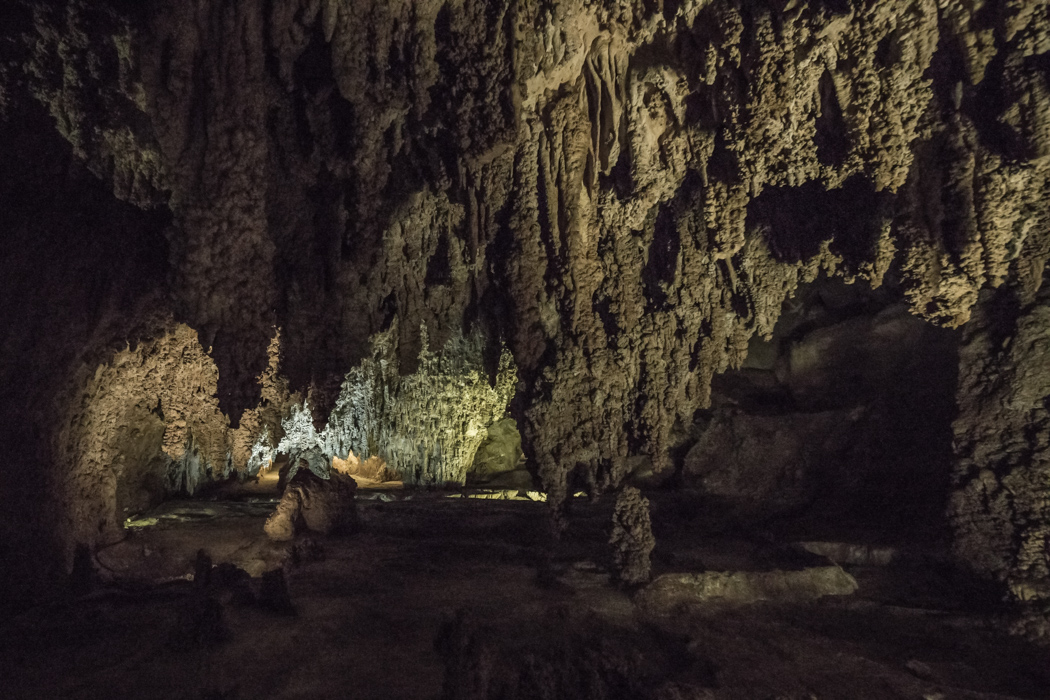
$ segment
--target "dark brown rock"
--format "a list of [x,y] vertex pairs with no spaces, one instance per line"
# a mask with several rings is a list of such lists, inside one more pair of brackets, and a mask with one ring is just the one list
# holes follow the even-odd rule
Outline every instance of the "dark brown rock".
[[303,465],[296,473],[288,485],[275,511],[267,520],[264,527],[268,536],[275,541],[284,541],[293,539],[300,528],[324,535],[351,530],[356,524],[356,511],[354,497],[357,487],[353,478],[334,472],[326,479],[322,479]]
[[649,500],[643,497],[637,488],[626,485],[618,496],[613,517],[612,531],[609,542],[613,552],[613,561],[619,580],[628,585],[637,585],[648,581],[651,574],[651,563],[650,556],[656,542],[652,532],[649,509]]

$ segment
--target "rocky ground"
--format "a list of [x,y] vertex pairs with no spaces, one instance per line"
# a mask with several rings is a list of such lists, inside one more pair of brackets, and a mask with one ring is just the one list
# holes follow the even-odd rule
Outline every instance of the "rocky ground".
[[654,583],[629,591],[610,582],[608,537],[614,500],[574,499],[569,530],[556,546],[545,535],[546,506],[535,501],[448,497],[445,493],[401,490],[359,493],[360,530],[347,536],[269,543],[261,525],[275,504],[258,493],[243,501],[173,502],[136,521],[125,542],[98,553],[93,583],[78,596],[19,613],[0,622],[0,696],[7,698],[668,698],[1050,698],[1050,652],[1004,634],[1002,621],[986,613],[989,598],[951,573],[935,537],[860,542],[857,530],[836,544],[834,531],[812,523],[769,523],[765,528],[735,525],[686,493],[648,492],[658,544],[653,554]]

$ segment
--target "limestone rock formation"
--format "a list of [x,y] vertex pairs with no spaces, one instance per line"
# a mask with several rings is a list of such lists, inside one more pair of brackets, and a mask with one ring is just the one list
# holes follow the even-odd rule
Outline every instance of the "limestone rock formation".
[[734,515],[752,521],[804,512],[843,525],[849,523],[912,540],[941,537],[950,479],[959,333],[916,318],[903,308],[888,285],[875,290],[860,282],[849,285],[823,278],[797,292],[781,316],[769,341],[753,337],[743,366],[712,379],[712,408],[702,412],[687,433],[693,443],[679,465],[682,483]]
[[99,366],[82,386],[78,401],[70,405],[57,453],[66,459],[62,498],[67,505],[68,533],[73,541],[89,544],[120,539],[124,518],[160,501],[168,491],[192,491],[212,474],[224,474],[231,466],[228,460],[228,420],[218,407],[216,396],[217,369],[198,342],[196,332],[181,324],[160,337],[117,353],[108,364]]
[[365,361],[347,375],[325,431],[316,437],[303,436],[298,443],[318,442],[328,454],[343,457],[351,453],[368,456],[377,455],[406,482],[420,484],[464,484],[478,448],[486,436],[486,426],[503,416],[516,382],[516,372],[509,352],[501,352],[493,386],[484,370],[482,338],[478,333],[466,336],[455,332],[438,352],[431,351],[423,328],[422,345],[415,372],[401,377],[396,357],[391,351],[391,332],[380,334],[374,341],[374,359]]
[[293,539],[298,531],[304,529],[324,535],[351,530],[356,523],[356,512],[354,498],[357,483],[350,477],[334,472],[327,478],[318,477],[304,463],[289,482],[275,511],[266,521],[264,527],[266,534],[274,541],[285,541]]
[[1033,297],[1019,299],[1007,290],[985,297],[975,321],[966,328],[966,338],[960,353],[960,377],[957,395],[959,412],[953,426],[957,459],[954,472],[955,490],[949,510],[956,534],[955,552],[971,569],[1005,583],[1014,598],[1032,603],[1050,601],[1050,371],[1050,286],[1043,285]]
[[245,411],[241,416],[239,426],[231,432],[231,457],[234,468],[253,476],[263,468],[269,468],[276,456],[276,449],[283,435],[283,422],[289,415],[293,407],[301,403],[302,397],[290,390],[287,380],[280,371],[281,359],[281,336],[279,328],[274,334],[267,351],[268,361],[266,368],[257,378],[260,388],[261,399],[258,405]]
[[295,536],[297,527],[296,522],[300,515],[301,503],[298,492],[292,489],[286,489],[273,514],[269,516],[264,524],[264,530],[270,539],[278,542],[291,541]]
[[328,480],[308,479],[300,488],[302,507],[301,512],[304,524],[308,530],[324,535],[350,530],[356,523],[356,514],[354,500],[356,482],[350,478],[334,472]]
[[[274,419],[253,419],[274,327],[281,327],[281,370],[321,430],[334,412],[348,372],[360,372],[361,387],[399,385],[405,413],[382,414],[397,424],[379,454],[407,479],[422,483],[461,482],[485,426],[502,416],[506,402],[485,421],[438,440],[432,403],[449,404],[445,350],[479,334],[480,380],[501,375],[499,353],[505,345],[518,374],[496,390],[510,398],[525,452],[557,508],[567,495],[569,473],[586,472],[588,483],[618,485],[635,457],[646,456],[657,472],[668,465],[673,430],[709,404],[711,377],[741,365],[752,338],[770,336],[787,298],[820,275],[892,287],[912,314],[952,328],[968,323],[983,289],[1014,288],[1025,309],[1043,280],[1050,251],[1050,95],[1045,68],[1050,42],[1047,0],[636,1],[606,0],[273,0],[199,0],[159,3],[22,0],[5,16],[0,98],[5,114],[45,108],[72,155],[105,180],[116,197],[165,214],[148,225],[166,260],[155,303],[196,331],[217,368],[215,395],[231,426],[257,420],[232,453],[260,463],[262,425],[278,441]],[[1010,487],[1026,517],[1013,519],[1025,554],[1001,558],[1001,544],[981,535],[978,569],[1046,581],[1046,552],[1036,544],[1047,525],[1040,479],[1025,477]],[[85,331],[92,352],[63,354],[62,379],[40,383],[23,402],[39,407],[68,391],[70,368],[108,366],[118,349]],[[969,466],[960,466],[964,540],[972,522],[1001,520],[997,496],[977,497]],[[122,324],[86,321],[93,328],[120,328],[135,343],[163,337],[143,331],[145,312],[101,286]],[[43,419],[32,450],[44,465],[66,464],[52,446],[66,422]],[[1040,419],[1035,408],[1017,413],[1005,435],[1026,435],[1020,422]],[[1011,371],[1013,359],[999,352],[982,376]],[[998,395],[999,384],[974,379],[970,395]],[[370,353],[378,335],[386,334],[385,366]],[[374,453],[349,426],[355,455]]]
[[373,456],[363,460],[359,458],[351,452],[345,460],[338,457],[332,457],[332,469],[344,475],[380,483],[401,481],[402,476],[390,469],[382,459],[377,456]]
[[[202,484],[248,470],[252,457],[245,446],[267,442],[272,425],[280,426],[280,418],[291,398],[276,372],[279,348],[275,340],[270,347],[270,370],[259,377],[266,400],[248,413],[239,428],[231,431],[227,416],[220,410],[217,398],[218,371],[214,362],[201,346],[197,332],[183,324],[172,324],[168,331],[115,354],[109,362],[96,367],[91,375],[82,370],[81,383],[67,407],[56,450],[69,470],[62,474],[61,493],[67,519],[63,526],[70,541],[93,545],[105,544],[121,537],[124,519],[178,493],[192,495]],[[261,449],[254,449],[256,463],[264,460]]]
[[523,455],[521,448],[521,437],[513,418],[504,418],[486,427],[486,435],[476,452],[467,478],[472,481],[486,482],[519,468]]
[[655,544],[650,521],[649,502],[636,487],[626,486],[618,496],[613,516],[613,523],[610,543],[613,553],[613,561],[618,579],[629,586],[648,582],[651,572],[651,563],[650,556]]
[[799,509],[813,501],[821,485],[833,480],[847,456],[847,449],[857,417],[846,411],[826,411],[814,413],[797,413],[762,416],[728,411],[718,413],[685,458],[682,475],[687,483],[695,483],[705,494],[726,499],[746,511],[764,511],[766,515]]

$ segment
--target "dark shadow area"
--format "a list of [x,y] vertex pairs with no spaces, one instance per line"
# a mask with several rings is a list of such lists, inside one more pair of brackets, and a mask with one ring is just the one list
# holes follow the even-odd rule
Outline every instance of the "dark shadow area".
[[6,120],[0,119],[0,202],[0,270],[0,395],[0,439],[18,458],[18,469],[0,469],[0,489],[6,505],[0,519],[0,586],[5,592],[0,606],[16,605],[65,587],[65,562],[52,535],[63,514],[56,511],[56,467],[52,452],[76,371],[106,360],[108,354],[158,329],[167,313],[168,244],[163,234],[171,219],[166,209],[144,211],[115,199],[109,186],[90,174],[55,130],[53,119],[36,102],[14,102]]
[[830,72],[825,71],[819,81],[818,88],[821,105],[821,113],[816,120],[816,132],[815,143],[819,162],[826,165],[839,166],[844,162],[849,152],[850,144],[847,127]]
[[641,273],[647,302],[647,307],[650,311],[666,309],[668,302],[666,288],[674,284],[681,244],[672,202],[661,206],[655,220],[653,238],[649,250],[647,264]]
[[447,236],[443,235],[439,239],[435,250],[428,260],[425,278],[425,285],[446,286],[452,284],[452,275],[448,240]]
[[909,314],[896,291],[821,278],[789,299],[771,340],[753,338],[744,366],[713,378],[713,403],[698,427],[700,438],[684,460],[683,477],[706,493],[732,504],[745,520],[776,520],[778,532],[812,530],[868,542],[913,541],[947,542],[948,532],[944,514],[949,493],[959,333],[932,325]]
[[867,260],[879,233],[883,218],[889,215],[894,196],[886,192],[876,192],[872,183],[860,174],[847,180],[840,188],[829,190],[815,180],[796,187],[787,186],[768,188],[748,205],[746,225],[749,230],[761,230],[773,255],[778,261],[795,263],[809,259],[816,255],[825,241],[833,240],[831,250],[843,257],[848,264]]
[[592,309],[599,317],[602,323],[608,348],[615,348],[617,345],[617,340],[620,334],[620,330],[616,316],[611,309],[611,301],[606,297],[602,296],[596,291],[592,298]]
[[599,173],[598,178],[599,188],[613,191],[619,199],[624,200],[631,196],[634,187],[632,171],[630,163],[629,149],[622,148],[616,162],[610,170],[609,174]]

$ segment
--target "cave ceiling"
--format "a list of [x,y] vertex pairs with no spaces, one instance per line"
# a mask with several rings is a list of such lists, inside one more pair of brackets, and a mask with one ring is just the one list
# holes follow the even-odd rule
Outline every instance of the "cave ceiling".
[[[527,455],[555,497],[578,464],[613,478],[630,454],[665,463],[672,429],[709,403],[711,377],[741,364],[753,336],[768,336],[797,287],[825,276],[890,286],[915,315],[949,328],[966,325],[989,294],[1004,298],[1030,347],[1010,349],[1009,367],[1039,361],[1040,326],[1027,311],[1045,304],[1041,285],[1050,251],[1050,5],[1044,0],[333,0],[25,1],[6,8],[0,105],[9,116],[41,109],[77,161],[105,184],[120,205],[147,213],[142,234],[164,237],[155,305],[196,335],[217,369],[205,373],[229,426],[259,422],[260,376],[273,369],[270,345],[279,327],[282,390],[306,394],[320,426],[337,403],[344,375],[368,357],[377,334],[391,332],[402,373],[415,372],[423,349],[479,332],[496,360],[504,345],[513,357],[519,379],[512,405]],[[968,496],[957,512],[986,508],[969,475],[1046,459],[1047,445],[1031,442],[1008,458],[968,455],[958,478]],[[980,383],[980,359],[964,359],[970,388],[1032,405],[1009,420],[1019,435],[1047,412],[1039,397]],[[1039,496],[1025,512],[1042,537],[1048,508]],[[987,568],[1017,567],[999,548]],[[976,430],[964,417],[956,430],[972,438]]]

